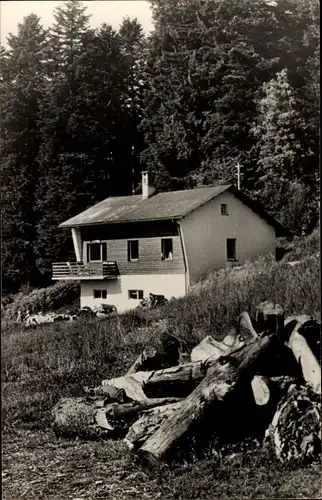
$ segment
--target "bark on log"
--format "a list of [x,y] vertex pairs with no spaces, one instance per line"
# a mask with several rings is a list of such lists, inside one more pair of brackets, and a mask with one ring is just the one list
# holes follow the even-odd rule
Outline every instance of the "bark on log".
[[271,423],[266,433],[265,442],[273,445],[277,458],[283,462],[303,460],[310,460],[321,453],[321,429],[320,398],[313,392],[309,388],[305,387],[298,389],[291,387],[289,393],[281,400]]
[[125,390],[127,396],[134,401],[143,401],[151,397],[184,397],[192,391],[205,376],[206,370],[203,364],[199,363],[190,363],[169,368],[162,370],[158,370],[150,372],[138,372],[122,377],[102,381],[102,386],[112,386]]
[[267,332],[274,333],[281,336],[284,328],[284,310],[279,304],[275,304],[270,301],[266,301],[259,304],[256,309],[256,331],[259,333]]
[[206,376],[194,391],[182,402],[182,406],[177,410],[173,416],[161,424],[160,428],[149,438],[138,451],[140,458],[150,465],[155,465],[168,458],[175,447],[182,438],[195,431],[196,423],[202,425],[202,419],[211,413],[215,419],[218,413],[222,415],[225,409],[225,403],[233,397],[243,383],[250,384],[261,356],[272,345],[273,337],[269,336],[245,345],[229,355],[219,358],[209,369]]
[[138,449],[160,426],[163,422],[174,414],[181,406],[183,402],[177,402],[163,406],[159,406],[149,410],[143,411],[139,419],[132,424],[124,440],[129,449]]
[[105,414],[108,420],[119,420],[126,419],[133,416],[138,414],[142,411],[157,407],[162,407],[163,405],[167,405],[183,401],[179,398],[152,398],[142,402],[137,403],[135,402],[122,404],[114,403],[109,404],[104,407]]
[[286,324],[286,326],[295,324],[287,344],[292,351],[296,360],[299,364],[304,378],[307,383],[317,394],[321,394],[321,368],[318,359],[309,345],[305,337],[305,330],[310,326],[312,326],[312,319],[305,316],[304,316],[289,320]]

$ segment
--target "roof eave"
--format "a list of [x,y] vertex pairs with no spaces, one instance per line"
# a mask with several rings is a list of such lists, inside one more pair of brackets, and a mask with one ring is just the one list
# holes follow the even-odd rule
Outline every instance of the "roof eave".
[[177,215],[175,216],[163,217],[157,218],[135,219],[120,220],[112,221],[102,221],[78,223],[68,223],[68,221],[60,224],[58,227],[61,228],[75,228],[87,226],[105,225],[110,224],[120,224],[131,223],[146,222],[150,222],[166,220],[178,220],[182,219],[185,215]]

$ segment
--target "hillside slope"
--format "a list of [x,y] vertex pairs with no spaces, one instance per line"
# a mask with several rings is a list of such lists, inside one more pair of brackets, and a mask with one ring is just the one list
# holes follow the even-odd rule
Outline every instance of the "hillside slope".
[[30,498],[57,500],[61,498],[107,498],[111,493],[114,499],[164,498],[185,500],[189,498],[319,498],[320,465],[315,463],[310,466],[282,467],[265,451],[246,446],[244,466],[239,469],[213,456],[210,449],[208,457],[151,478],[126,457],[123,443],[109,441],[96,443],[59,440],[51,431],[51,408],[61,397],[82,395],[84,386],[96,386],[104,379],[123,374],[146,344],[157,345],[165,325],[190,350],[207,332],[221,339],[243,309],[251,311],[256,304],[265,299],[272,299],[284,306],[287,313],[307,313],[320,318],[320,279],[319,238],[317,234],[308,242],[303,242],[286,259],[302,261],[292,267],[285,260],[277,263],[269,256],[247,264],[242,269],[221,271],[213,274],[195,288],[188,297],[172,301],[161,310],[133,311],[111,320],[85,319],[69,324],[58,323],[30,331],[9,322],[3,330],[2,343],[2,415],[4,444],[3,467],[5,482],[3,491],[5,500],[15,500],[27,493]]

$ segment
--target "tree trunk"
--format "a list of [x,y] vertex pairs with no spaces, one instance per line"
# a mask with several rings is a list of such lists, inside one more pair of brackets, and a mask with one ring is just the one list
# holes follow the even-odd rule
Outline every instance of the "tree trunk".
[[283,462],[303,460],[309,460],[321,454],[321,431],[320,398],[308,388],[304,387],[297,389],[293,387],[289,391],[281,400],[271,423],[267,431],[265,440],[267,444],[272,444],[274,448],[277,458]]
[[209,369],[206,376],[194,391],[183,401],[182,405],[169,419],[162,423],[160,427],[143,445],[138,452],[143,461],[153,465],[169,457],[175,446],[185,436],[195,431],[196,424],[203,426],[203,418],[210,415],[216,418],[219,413],[223,414],[227,400],[231,404],[231,400],[235,393],[239,390],[243,383],[250,384],[255,372],[259,359],[268,349],[272,343],[272,336],[259,339],[238,349],[227,356],[219,358]]

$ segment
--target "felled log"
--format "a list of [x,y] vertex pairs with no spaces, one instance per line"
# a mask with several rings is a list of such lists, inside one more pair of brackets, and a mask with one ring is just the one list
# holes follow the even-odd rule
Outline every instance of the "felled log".
[[105,401],[111,401],[115,402],[124,403],[131,400],[126,396],[124,389],[119,389],[115,387],[111,386],[99,386],[97,387],[84,387],[84,391],[90,396],[103,396]]
[[129,449],[138,449],[156,431],[164,421],[173,415],[181,406],[183,402],[176,402],[174,403],[162,406],[158,406],[149,410],[143,411],[139,419],[134,422],[129,429],[127,434],[124,439],[125,444],[127,445]]
[[105,414],[107,419],[111,420],[115,420],[126,419],[133,416],[138,414],[142,411],[157,407],[161,407],[164,405],[169,405],[177,402],[182,400],[179,398],[152,398],[145,401],[120,404],[118,403],[110,403],[104,407]]
[[238,327],[237,325],[238,334],[240,338],[247,342],[251,341],[259,337],[258,336],[258,335],[255,329],[254,329],[252,321],[248,312],[242,312],[238,319]]
[[102,399],[90,399],[79,397],[81,398],[63,398],[54,406],[53,411],[54,422],[53,427],[56,434],[72,436],[82,436],[90,438],[109,437],[114,433],[114,427],[106,419],[104,408],[104,403]]
[[56,404],[53,410],[54,420],[54,429],[57,434],[72,436],[84,436],[93,438],[118,436],[122,432],[132,423],[133,418],[137,418],[141,411],[178,402],[178,398],[155,398],[140,402],[122,403],[107,403],[103,398],[64,398]]
[[153,369],[157,369],[160,368],[160,357],[157,350],[153,347],[146,347],[143,351],[138,357],[127,372],[127,375],[140,371],[149,371]]
[[[143,445],[146,440],[155,432],[157,431],[161,424],[172,416],[175,412],[181,408],[183,401],[179,401],[174,403],[156,407],[149,410],[144,410],[141,414],[139,419],[132,424],[124,440],[125,444],[131,449],[135,449],[136,450]],[[276,377],[269,379],[266,377],[255,376],[252,381],[252,386],[255,400],[257,405],[262,405],[270,403],[274,404],[281,396],[285,394],[289,386],[297,382],[293,377]],[[264,394],[259,393],[259,390],[263,391],[263,387],[257,385],[257,389],[253,387],[253,383],[254,379],[261,380],[264,387]],[[263,401],[266,395],[267,400]]]
[[209,358],[212,357],[213,360],[217,359],[225,353],[230,347],[222,342],[219,342],[209,335],[202,339],[201,341],[197,346],[192,349],[190,356],[192,362],[204,361]]
[[305,331],[312,327],[319,330],[319,325],[308,316],[301,316],[297,317],[290,317],[286,323],[286,328],[293,327],[292,332],[287,343],[288,347],[292,350],[293,354],[301,369],[304,378],[307,383],[317,394],[321,394],[321,368],[318,359],[309,344],[305,337]]
[[321,451],[321,429],[320,398],[311,390],[307,387],[297,388],[290,388],[289,394],[285,395],[280,402],[272,421],[266,433],[265,442],[273,445],[277,458],[283,462],[296,461],[306,461],[320,455]]
[[261,356],[268,350],[272,343],[273,336],[268,336],[245,345],[229,355],[221,357],[210,366],[206,376],[191,394],[183,401],[181,406],[171,417],[164,421],[156,432],[148,438],[138,451],[140,458],[150,465],[155,465],[168,458],[182,438],[197,431],[196,426],[203,426],[203,420],[207,417],[212,416],[212,425],[215,430],[216,417],[224,415],[226,402],[229,401],[229,406],[233,397],[240,389],[243,384],[250,384]]
[[201,363],[189,363],[182,365],[173,367],[162,370],[158,370],[150,372],[138,372],[125,376],[102,381],[102,386],[111,386],[123,389],[128,397],[135,401],[142,401],[152,397],[184,397],[191,392],[204,377],[206,370]]
[[281,306],[270,301],[266,301],[259,304],[256,308],[256,331],[259,333],[267,332],[276,334],[281,335],[283,331],[284,327],[284,311]]
[[259,375],[255,375],[251,382],[252,390],[254,397],[255,403],[260,406],[266,406],[269,402],[274,403],[278,400],[285,394],[290,386],[295,384],[296,385],[300,384],[300,379],[296,379],[295,377],[289,376],[271,377],[267,377]]
[[260,406],[264,406],[265,405],[269,402],[270,396],[270,392],[269,385],[267,381],[264,377],[257,375],[252,379],[251,384],[252,390],[254,397],[255,403]]

